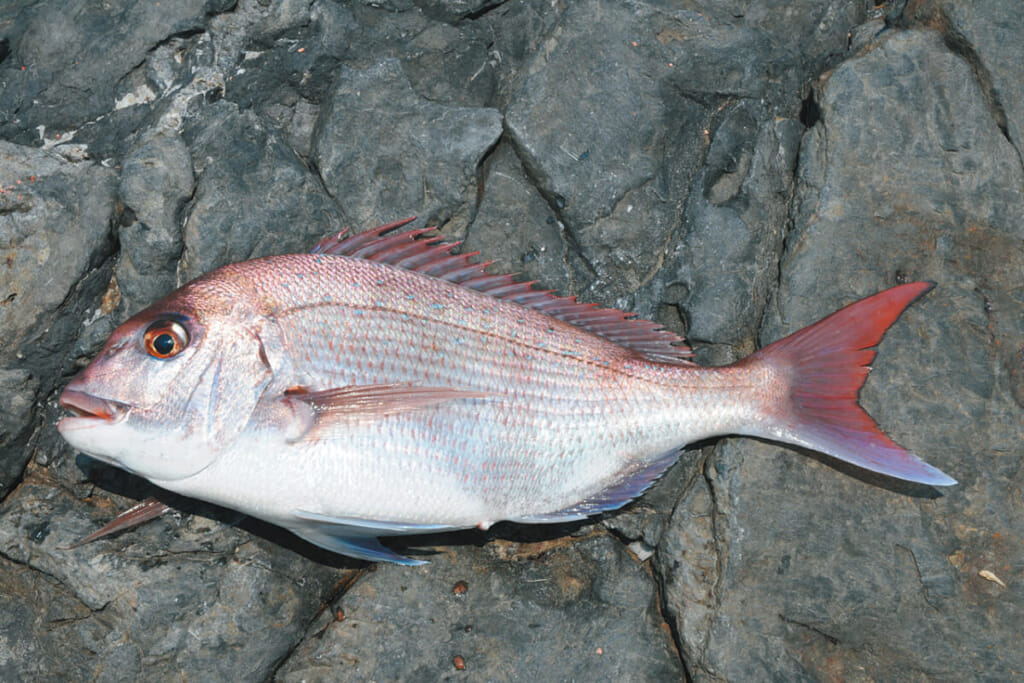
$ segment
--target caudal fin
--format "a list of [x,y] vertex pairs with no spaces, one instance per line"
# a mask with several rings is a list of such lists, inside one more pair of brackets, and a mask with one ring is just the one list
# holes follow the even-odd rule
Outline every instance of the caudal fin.
[[816,450],[869,470],[912,482],[941,486],[954,485],[956,481],[899,446],[881,431],[872,419],[857,403],[859,391],[869,373],[876,346],[886,331],[910,303],[933,287],[932,283],[916,282],[891,288],[851,304],[816,323],[765,347],[746,360],[751,363],[767,363],[789,381],[789,406],[778,406],[775,423],[769,426],[766,436]]

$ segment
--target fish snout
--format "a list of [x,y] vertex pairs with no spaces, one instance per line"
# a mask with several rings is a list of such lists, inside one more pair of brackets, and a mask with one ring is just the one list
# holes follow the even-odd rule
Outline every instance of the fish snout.
[[96,420],[101,420],[111,423],[118,422],[126,416],[130,407],[126,404],[112,399],[102,398],[91,394],[76,387],[76,381],[72,381],[59,397],[59,404],[73,413],[76,418]]

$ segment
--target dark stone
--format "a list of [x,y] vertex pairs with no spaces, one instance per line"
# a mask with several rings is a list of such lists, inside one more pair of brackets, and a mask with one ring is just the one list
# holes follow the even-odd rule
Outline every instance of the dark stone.
[[133,152],[123,163],[120,193],[123,203],[132,219],[119,230],[121,253],[115,272],[124,310],[130,314],[153,302],[176,286],[178,261],[184,248],[181,223],[184,206],[193,194],[195,181],[189,151],[184,141],[176,131],[160,131]]
[[476,17],[502,4],[503,0],[415,0],[416,4],[427,16],[447,22],[455,22],[468,17]]
[[108,113],[122,94],[117,91],[123,79],[135,66],[144,61],[147,53],[168,37],[202,30],[207,13],[214,10],[203,0],[168,3],[126,2],[116,6],[100,5],[84,0],[57,3],[43,2],[21,3],[7,30],[11,53],[0,68],[0,137],[26,144],[36,143],[73,130]]
[[475,676],[548,679],[571,659],[573,675],[585,680],[680,680],[682,673],[668,633],[658,628],[655,586],[645,568],[610,536],[597,534],[566,544],[560,541],[531,544],[493,542],[482,548],[464,546],[433,555],[431,565],[407,571],[394,565],[380,566],[369,581],[361,580],[311,625],[310,635],[275,676],[280,681],[379,680],[441,680],[455,674],[454,657],[461,656],[467,673]]
[[[208,680],[266,679],[319,610],[319,596],[328,593],[337,570],[310,562],[295,552],[268,558],[264,542],[254,539],[224,523],[202,517],[173,521],[167,517],[117,541],[104,541],[71,550],[65,547],[94,528],[88,519],[89,507],[42,474],[30,474],[5,506],[0,536],[4,557],[0,562],[0,595],[16,595],[0,624],[10,653],[25,655],[2,661],[16,679],[65,673],[72,680],[96,676],[111,680],[145,677],[181,675]],[[17,622],[9,621],[11,614],[35,614]],[[48,525],[49,534],[37,533],[42,524]],[[110,514],[107,504],[99,516]]]
[[692,342],[717,347],[701,349],[700,360],[718,363],[735,360],[753,351],[758,326],[777,274],[802,127],[792,118],[777,118],[769,108],[746,101],[724,110],[703,164],[695,180],[684,216],[685,234],[672,253],[676,273],[670,282],[681,287],[684,295],[674,302],[687,312],[689,324],[687,332]]
[[[818,88],[821,122],[806,134],[801,154],[793,231],[788,235],[775,302],[769,309],[762,341],[772,341],[856,298],[904,280],[931,279],[939,286],[905,314],[883,341],[861,401],[895,439],[960,480],[960,485],[939,493],[924,487],[903,486],[768,444],[730,438],[719,447],[699,509],[712,521],[700,538],[719,559],[709,566],[703,552],[690,559],[697,519],[678,508],[662,546],[687,548],[687,555],[658,554],[675,627],[691,645],[691,672],[732,680],[783,679],[957,677],[966,669],[1002,679],[1021,667],[1020,656],[992,657],[990,652],[1014,653],[1013,635],[985,625],[1019,620],[1022,604],[977,573],[985,568],[1005,580],[1019,559],[1020,500],[997,493],[1019,477],[1024,420],[1009,383],[1012,351],[1020,346],[1024,302],[1004,289],[1024,265],[1020,244],[1024,222],[1019,195],[1024,178],[1017,154],[989,113],[972,71],[934,33],[912,31],[888,36],[872,50],[839,66]],[[705,590],[693,577],[714,567],[713,586]],[[866,128],[864,122],[878,120],[886,125]]]
[[530,184],[514,151],[509,145],[501,144],[489,159],[482,186],[483,192],[477,215],[465,238],[464,251],[486,250],[487,259],[496,259],[495,272],[520,273],[525,280],[543,279],[545,287],[554,287],[565,296],[575,290],[566,261],[568,248],[562,233],[563,228],[534,186]]
[[424,100],[413,91],[398,61],[387,59],[365,69],[341,68],[333,95],[321,110],[315,151],[316,163],[328,191],[341,205],[349,217],[363,226],[417,214],[429,222],[452,222],[455,229],[470,222],[475,214],[477,201],[477,170],[486,153],[494,146],[501,132],[501,114],[493,109],[445,106]]
[[1018,154],[1022,153],[1024,129],[1024,86],[1019,78],[1021,60],[1024,56],[1024,48],[1016,38],[1024,28],[1024,18],[1012,4],[996,3],[977,9],[968,3],[947,2],[917,3],[913,5],[914,15],[910,23],[939,30],[947,48],[964,59],[974,74],[989,113],[1017,149]]
[[16,481],[32,452],[26,445],[38,413],[36,403],[61,381],[62,370],[69,365],[68,351],[87,315],[100,315],[97,304],[110,276],[104,262],[113,250],[110,227],[115,209],[116,173],[91,163],[72,164],[40,150],[0,142],[0,247],[3,251],[0,281],[0,371],[8,398],[0,418],[0,493],[6,493]]
[[185,138],[192,152],[196,178],[195,194],[188,208],[184,232],[184,250],[178,272],[188,280],[223,264],[270,254],[307,251],[320,237],[341,228],[338,209],[317,178],[288,145],[251,112],[239,110],[232,102],[215,103],[204,115],[185,130]]
[[0,458],[0,486],[4,490],[8,489],[19,476],[28,459],[27,449],[25,445],[34,421],[35,415],[34,405],[40,392],[40,380],[24,367],[0,368],[0,384],[5,390],[5,400],[0,409],[0,447],[3,454]]
[[548,199],[573,229],[593,223],[599,218],[608,216],[629,191],[655,179],[662,152],[662,126],[668,115],[658,91],[657,78],[660,64],[652,74],[644,52],[630,45],[639,30],[639,19],[628,5],[593,0],[571,4],[540,50],[531,56],[522,74],[522,86],[514,95],[505,119],[508,130],[527,168]]

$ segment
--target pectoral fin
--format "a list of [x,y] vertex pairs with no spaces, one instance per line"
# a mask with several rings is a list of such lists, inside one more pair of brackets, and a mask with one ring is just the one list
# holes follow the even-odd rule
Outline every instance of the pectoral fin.
[[409,566],[421,565],[428,562],[403,556],[383,546],[377,538],[377,534],[392,535],[430,533],[451,529],[445,525],[419,525],[350,518],[338,518],[299,510],[293,512],[296,522],[288,527],[293,533],[318,546],[343,555],[375,562],[384,561]]
[[290,390],[280,399],[292,410],[298,423],[304,425],[299,438],[322,438],[330,436],[333,430],[357,423],[377,420],[400,413],[428,408],[448,401],[486,398],[494,395],[486,392],[447,387],[425,387],[406,384],[378,384],[374,385],[357,385],[327,389],[322,391],[309,391],[299,386]]

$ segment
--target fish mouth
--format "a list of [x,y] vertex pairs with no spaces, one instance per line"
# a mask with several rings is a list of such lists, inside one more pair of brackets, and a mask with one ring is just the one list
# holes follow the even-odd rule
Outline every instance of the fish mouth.
[[60,405],[72,412],[76,418],[88,420],[100,420],[110,423],[120,422],[128,414],[130,406],[115,400],[98,397],[83,391],[69,389],[65,389],[59,399]]

